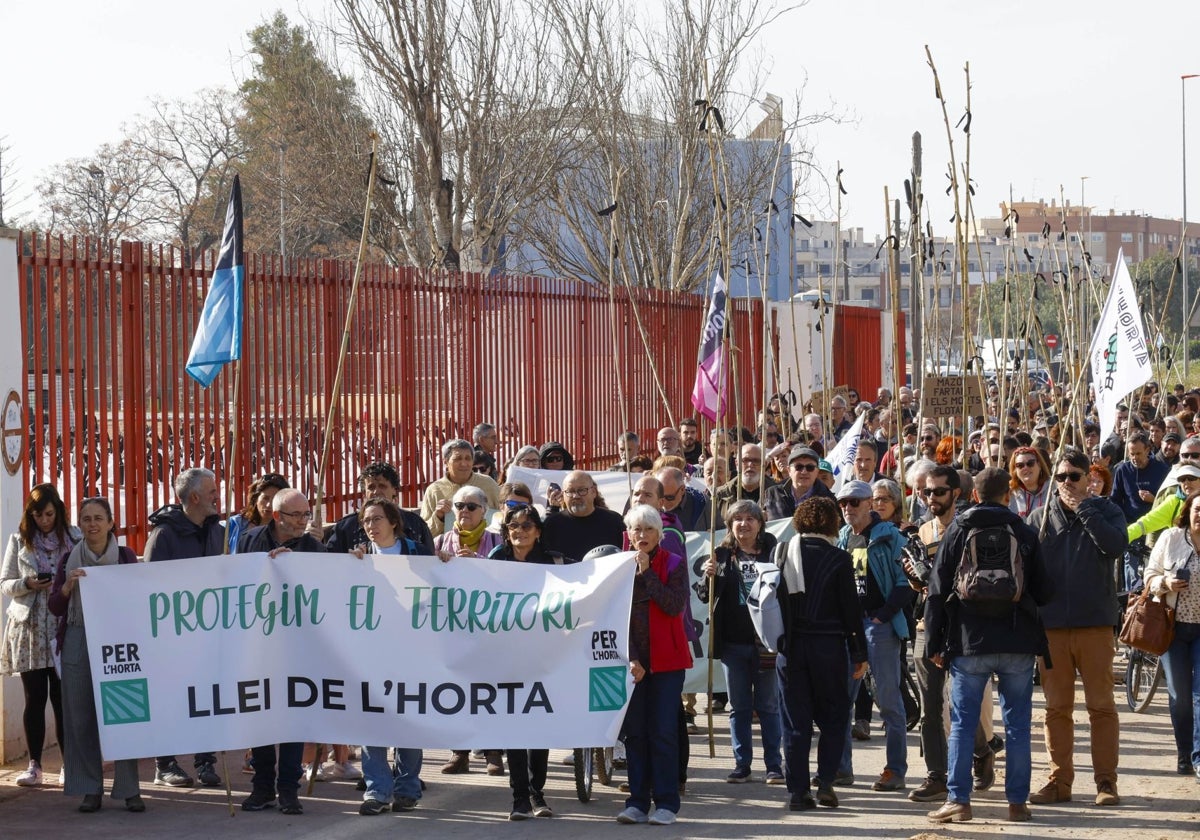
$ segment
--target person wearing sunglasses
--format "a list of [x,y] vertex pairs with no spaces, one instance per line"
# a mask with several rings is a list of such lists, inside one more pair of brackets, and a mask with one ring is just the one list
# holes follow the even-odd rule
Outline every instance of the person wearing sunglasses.
[[[501,535],[486,556],[490,559],[512,562],[561,565],[575,561],[549,549],[541,541],[543,522],[537,509],[531,505],[517,503],[504,510]],[[554,815],[546,801],[544,791],[547,778],[549,750],[545,749],[506,749],[513,802],[508,818],[514,822],[532,817],[549,817]],[[489,767],[493,759],[489,758]]]
[[790,480],[770,488],[764,496],[764,505],[768,520],[793,517],[797,504],[811,497],[820,497],[833,498],[833,492],[817,479],[820,457],[817,452],[808,446],[798,445],[791,449],[788,460],[788,471]]
[[[1127,535],[1131,543],[1144,537],[1151,546],[1155,545],[1154,538],[1158,532],[1174,524],[1185,499],[1192,493],[1200,489],[1200,459],[1192,458],[1173,469],[1158,495],[1156,504],[1150,511],[1128,526]],[[1197,439],[1195,450],[1200,453],[1200,439]]]
[[1044,453],[1038,448],[1028,446],[1018,448],[1011,456],[1008,463],[1008,472],[1010,476],[1010,509],[1020,517],[1024,518],[1045,504],[1050,484],[1049,464]]
[[[900,563],[904,540],[895,524],[881,519],[871,508],[872,488],[864,482],[853,480],[844,483],[836,495],[845,523],[839,534],[838,547],[851,554],[867,646],[870,668],[875,677],[875,697],[884,726],[886,742],[886,764],[872,788],[877,791],[900,791],[905,789],[907,768],[906,715],[901,692],[901,647],[911,634],[906,609],[910,608],[915,594],[908,584]],[[847,724],[845,748],[838,776],[851,777],[853,773],[851,760],[852,730]],[[849,696],[856,697],[861,680],[855,680]]]
[[479,488],[465,485],[454,494],[452,501],[454,520],[451,527],[435,539],[435,552],[444,563],[455,557],[486,557],[503,540],[499,533],[487,529],[486,513],[488,502],[486,494]]
[[425,521],[434,537],[444,533],[446,516],[451,512],[454,495],[462,488],[468,485],[476,487],[483,491],[487,500],[487,508],[499,509],[499,487],[489,476],[473,471],[474,449],[471,443],[463,439],[452,439],[442,446],[441,455],[445,468],[444,476],[433,482],[426,488],[421,505],[421,516]]
[[1046,709],[1044,733],[1048,753],[1049,781],[1028,798],[1032,804],[1052,804],[1071,800],[1074,775],[1073,751],[1076,737],[1073,715],[1076,698],[1076,673],[1082,681],[1090,725],[1087,730],[1097,794],[1094,803],[1101,806],[1118,805],[1117,774],[1119,747],[1119,721],[1113,693],[1113,630],[1119,619],[1113,568],[1128,545],[1126,522],[1120,508],[1107,498],[1088,495],[1086,483],[1090,464],[1086,455],[1070,446],[1061,451],[1054,469],[1056,489],[1048,502],[1025,521],[1041,535],[1040,551],[1054,595],[1039,610],[1047,634],[1049,669],[1044,660],[1039,665]]

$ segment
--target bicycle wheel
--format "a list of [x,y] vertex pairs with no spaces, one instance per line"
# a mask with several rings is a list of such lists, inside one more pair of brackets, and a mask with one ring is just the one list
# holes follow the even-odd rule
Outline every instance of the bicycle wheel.
[[1157,690],[1162,683],[1164,679],[1162,662],[1160,656],[1149,654],[1144,654],[1145,668],[1150,674],[1146,679],[1147,686],[1145,703],[1147,707],[1151,702]]
[[922,712],[920,692],[914,676],[906,670],[903,675],[902,692],[906,716],[906,731],[914,731],[920,725]]
[[594,751],[590,748],[575,748],[574,753],[574,772],[577,797],[583,803],[590,802],[594,775]]
[[597,781],[604,785],[611,785],[613,776],[613,747],[594,748],[594,770]]
[[1152,664],[1148,655],[1136,650],[1131,650],[1126,670],[1125,681],[1126,697],[1129,708],[1136,713],[1142,712],[1148,707],[1156,687],[1153,682],[1157,668],[1157,660]]

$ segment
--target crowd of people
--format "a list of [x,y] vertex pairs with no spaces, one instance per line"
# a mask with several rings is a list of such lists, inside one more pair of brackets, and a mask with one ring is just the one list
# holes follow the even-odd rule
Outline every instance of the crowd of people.
[[[1029,820],[1029,806],[1072,800],[1076,746],[1090,749],[1096,806],[1118,806],[1119,722],[1113,694],[1114,634],[1124,593],[1143,586],[1176,609],[1176,633],[1164,660],[1179,774],[1200,773],[1200,599],[1189,580],[1200,568],[1200,435],[1200,392],[1161,395],[1152,382],[1118,410],[1114,435],[1102,442],[1089,405],[1075,429],[1063,394],[1050,387],[1001,410],[995,393],[964,437],[958,419],[921,417],[919,392],[880,389],[872,405],[854,391],[831,398],[827,411],[794,417],[783,397],[774,398],[753,427],[716,428],[703,440],[695,419],[660,429],[643,452],[638,433],[620,432],[613,470],[630,474],[627,509],[610,510],[592,473],[578,469],[562,442],[517,446],[486,422],[440,448],[444,474],[426,487],[417,510],[400,507],[400,475],[389,463],[370,464],[360,474],[361,505],[336,523],[314,524],[309,499],[282,474],[263,474],[253,483],[243,511],[225,518],[215,474],[199,467],[183,470],[172,481],[177,502],[154,512],[143,561],[155,562],[232,553],[301,551],[563,564],[622,550],[635,553],[627,656],[634,685],[620,734],[628,795],[618,823],[674,823],[688,779],[689,734],[696,734],[696,696],[683,690],[703,624],[691,615],[691,589],[710,605],[712,655],[720,661],[728,691],[707,698],[714,709],[727,709],[733,757],[728,783],[754,780],[754,721],[758,723],[763,782],[787,787],[789,808],[839,807],[836,788],[855,784],[854,743],[871,738],[877,708],[887,749],[871,789],[941,805],[928,816],[937,823],[970,820],[972,793],[994,785],[996,753],[1005,751],[1004,787],[1011,821]],[[78,582],[92,566],[138,562],[116,539],[111,507],[102,497],[83,500],[73,525],[54,485],[34,486],[0,568],[0,592],[11,598],[0,646],[0,672],[22,677],[29,764],[18,785],[42,785],[45,708],[51,705],[63,754],[63,788],[89,813],[102,807],[102,764]],[[415,809],[422,796],[423,750],[399,745],[360,745],[361,772],[351,763],[355,745],[335,745],[328,763],[312,744],[253,746],[244,763],[253,780],[242,810],[301,814],[300,783],[306,774],[359,778],[362,816]],[[509,774],[513,821],[553,815],[545,797],[549,752],[505,747],[502,736],[479,751],[490,775]],[[214,753],[203,752],[185,769],[175,755],[156,758],[155,785],[222,785]],[[905,681],[911,649],[920,703],[921,781],[910,788]],[[1049,777],[1033,791],[1030,738],[1035,674],[1042,688]],[[117,761],[111,795],[132,812],[144,811],[135,761]],[[508,473],[515,467],[560,472],[542,504]],[[777,617],[765,621],[750,593],[771,572],[777,573]],[[688,532],[726,530],[707,558],[687,557]],[[826,455],[857,427],[852,464],[840,475]],[[463,744],[440,768],[442,773],[469,773],[473,751]],[[1075,734],[1075,688],[1081,681],[1088,724]],[[992,731],[992,681],[1003,713],[1003,738]],[[796,535],[778,541],[768,524],[790,519]],[[814,725],[817,731],[816,772],[809,772]]]

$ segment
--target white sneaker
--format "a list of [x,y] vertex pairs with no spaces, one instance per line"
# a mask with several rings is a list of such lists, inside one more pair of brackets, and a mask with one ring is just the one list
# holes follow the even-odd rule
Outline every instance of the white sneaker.
[[655,809],[648,819],[649,824],[662,826],[674,824],[676,818],[676,814],[662,807]]
[[[321,782],[326,781],[326,777],[322,767],[317,765],[315,773],[315,781]],[[302,771],[301,778],[306,781],[309,777],[310,769],[312,765],[306,764],[302,766]]]
[[569,766],[573,767],[575,764],[575,756],[573,751],[566,753],[561,760],[561,764],[565,766]]
[[65,767],[58,773],[58,784],[61,786],[65,786],[66,775],[65,772]]
[[629,806],[619,813],[616,818],[617,822],[623,824],[639,824],[646,823],[648,819],[646,813],[635,807]]
[[339,763],[334,761],[331,761],[321,766],[321,771],[325,778],[331,780],[356,780],[362,777],[361,772],[352,764],[348,762]]
[[15,778],[18,786],[32,787],[42,785],[43,773],[39,763],[35,761],[30,761],[28,768]]

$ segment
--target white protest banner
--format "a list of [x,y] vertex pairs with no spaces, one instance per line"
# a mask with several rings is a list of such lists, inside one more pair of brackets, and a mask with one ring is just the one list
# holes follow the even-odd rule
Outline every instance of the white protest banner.
[[577,565],[539,565],[466,558],[444,563],[435,558],[287,553],[273,560],[261,553],[89,569],[80,586],[103,753],[107,760],[239,748],[258,744],[301,741],[355,744],[399,744],[421,748],[471,748],[482,744],[518,748],[568,748],[615,743],[632,686],[627,657],[634,564],[629,553]]
[[1112,283],[1089,350],[1089,356],[1101,442],[1109,438],[1116,425],[1117,405],[1128,393],[1149,380],[1152,375],[1150,355],[1139,307],[1123,255],[1123,251],[1119,251]]

